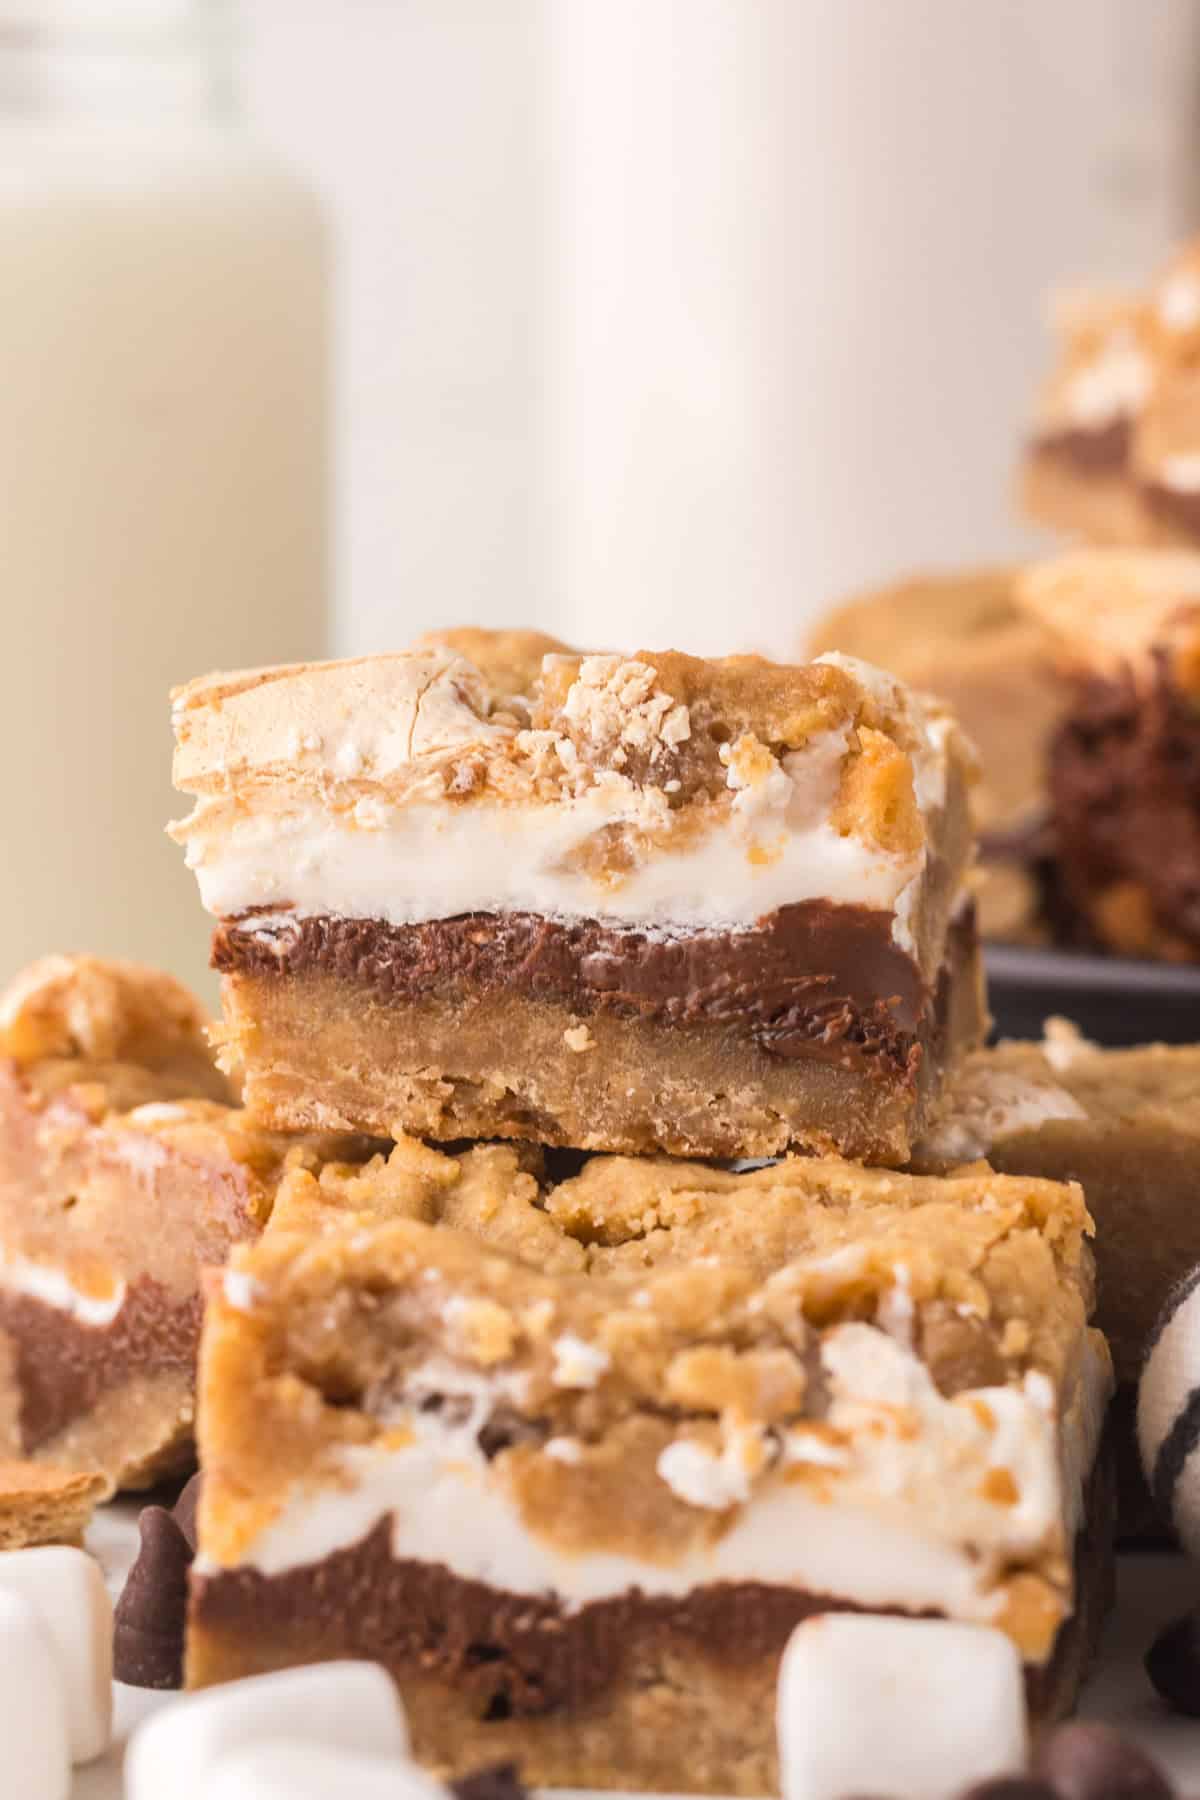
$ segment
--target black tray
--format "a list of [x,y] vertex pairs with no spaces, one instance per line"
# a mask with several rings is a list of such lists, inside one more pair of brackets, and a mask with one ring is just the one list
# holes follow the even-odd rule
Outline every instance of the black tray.
[[1058,1013],[1073,1020],[1087,1037],[1111,1047],[1158,1041],[1173,1043],[1200,1042],[1200,966],[1167,964],[989,943],[984,948],[996,1037],[1040,1038],[1045,1017]]

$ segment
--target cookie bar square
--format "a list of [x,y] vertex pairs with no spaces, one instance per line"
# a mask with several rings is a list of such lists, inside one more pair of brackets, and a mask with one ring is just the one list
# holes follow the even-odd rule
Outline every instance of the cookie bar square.
[[187,1464],[191,1454],[195,1367],[201,1315],[200,1269],[223,1261],[232,1244],[257,1235],[268,1214],[276,1181],[289,1158],[316,1158],[313,1142],[295,1145],[250,1126],[207,1048],[204,1010],[178,982],[150,968],[80,956],[55,956],[31,966],[0,998],[0,1458],[29,1458],[102,1475],[109,1486],[145,1486]]
[[776,1154],[792,1146],[902,1162],[950,1063],[980,1035],[983,1007],[969,898],[968,754],[950,716],[869,667],[836,657],[794,668],[747,657],[708,662],[677,654],[522,656],[522,634],[459,633],[403,653],[199,680],[175,695],[176,785],[197,797],[190,818],[175,827],[217,926],[213,960],[222,972],[227,1056],[244,1070],[246,1105],[269,1126],[412,1133],[442,1141],[491,1136],[606,1150],[723,1156]]
[[1140,295],[1077,293],[1056,301],[1052,314],[1059,345],[1056,364],[1044,386],[1019,476],[1023,509],[1036,521],[1090,543],[1131,546],[1196,546],[1200,536],[1200,239],[1185,244]]
[[1042,1042],[1008,1041],[973,1054],[953,1083],[942,1116],[917,1150],[913,1166],[941,1173],[981,1157],[1002,1173],[1080,1182],[1096,1225],[1097,1321],[1110,1342],[1118,1381],[1132,1384],[1137,1379],[1147,1339],[1171,1289],[1200,1263],[1200,1046],[1147,1045],[1128,1049],[1103,1049],[1085,1040],[1068,1020],[1053,1019]]
[[1170,1292],[1200,1263],[1200,1046],[1151,1045],[1108,1051],[1086,1041],[1067,1019],[1051,1019],[1043,1042],[1006,1041],[971,1056],[948,1092],[943,1115],[914,1154],[914,1168],[944,1173],[980,1157],[1001,1172],[1080,1182],[1096,1224],[1097,1320],[1111,1346],[1118,1386],[1111,1419],[1118,1474],[1119,1526],[1123,1538],[1162,1538],[1167,1528],[1145,1485],[1133,1432],[1137,1383],[1151,1333]]
[[1027,615],[1042,627],[1068,689],[1062,722],[1051,740],[1048,781],[1055,852],[1048,905],[1058,936],[1122,953],[1191,961],[1200,955],[1200,556],[1189,551],[1081,551],[1032,568],[1019,583],[1018,594]]
[[741,1173],[660,1158],[557,1157],[506,1144],[447,1154],[407,1141],[365,1169],[289,1175],[266,1233],[214,1279],[202,1350],[200,1446],[204,1477],[189,1623],[188,1682],[199,1685],[345,1655],[381,1661],[401,1688],[419,1756],[452,1772],[514,1757],[536,1784],[754,1793],[776,1789],[774,1694],[780,1656],[795,1625],[815,1612],[850,1609],[981,1621],[1009,1633],[1021,1651],[1035,1720],[1069,1707],[1106,1598],[1106,1508],[1097,1452],[1110,1375],[1104,1340],[1091,1328],[1090,1224],[1079,1187],[992,1174],[926,1179],[801,1157]]

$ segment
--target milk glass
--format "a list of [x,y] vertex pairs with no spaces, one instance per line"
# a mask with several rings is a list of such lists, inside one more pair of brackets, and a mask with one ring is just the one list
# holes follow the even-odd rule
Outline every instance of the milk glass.
[[168,687],[204,670],[319,655],[324,648],[328,550],[327,261],[320,209],[309,192],[239,129],[231,73],[231,22],[223,8],[165,0],[0,2],[0,907],[0,980],[44,950],[80,948],[147,959],[206,985],[206,932],[191,880],[162,828],[180,804],[171,790]]

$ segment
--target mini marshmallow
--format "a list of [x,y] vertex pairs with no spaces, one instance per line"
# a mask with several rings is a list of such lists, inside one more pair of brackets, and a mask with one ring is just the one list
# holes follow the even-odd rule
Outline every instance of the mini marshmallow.
[[850,1794],[887,1794],[891,1800],[947,1800],[975,1782],[1025,1767],[1028,1749],[1023,1676],[1019,1654],[1009,1637],[988,1627],[945,1621],[832,1612],[814,1617],[795,1629],[784,1655],[779,1679],[777,1721],[783,1800],[839,1800]]
[[0,1590],[20,1595],[30,1604],[41,1621],[58,1662],[67,1707],[71,1758],[74,1763],[87,1763],[102,1754],[110,1744],[112,1717],[112,1606],[100,1568],[91,1556],[75,1548],[48,1546],[0,1553]]
[[67,1800],[71,1784],[67,1703],[59,1664],[46,1629],[32,1604],[18,1593],[0,1590],[0,1793],[8,1800]]
[[1200,1269],[1195,1269],[1168,1297],[1148,1343],[1138,1388],[1137,1411],[1138,1446],[1146,1478],[1161,1513],[1169,1519],[1188,1553],[1200,1557]]
[[131,1737],[126,1762],[126,1800],[208,1800],[209,1781],[221,1760],[261,1744],[285,1738],[299,1747],[354,1751],[391,1759],[407,1758],[409,1747],[406,1719],[394,1684],[381,1666],[369,1662],[340,1661],[301,1667],[213,1687],[172,1704],[146,1720]]
[[337,1796],[353,1796],[353,1800],[446,1800],[446,1790],[411,1762],[345,1750],[271,1740],[218,1759],[204,1787],[204,1800],[331,1800]]

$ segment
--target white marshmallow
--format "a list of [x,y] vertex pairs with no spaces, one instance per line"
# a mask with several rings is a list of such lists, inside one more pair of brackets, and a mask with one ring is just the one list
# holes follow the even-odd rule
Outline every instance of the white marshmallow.
[[265,1742],[286,1739],[302,1747],[365,1752],[387,1758],[407,1757],[409,1746],[406,1720],[394,1684],[379,1664],[343,1661],[307,1666],[217,1686],[174,1703],[146,1720],[132,1736],[126,1759],[126,1800],[207,1800],[209,1779],[222,1759]]
[[67,1704],[58,1662],[46,1629],[32,1604],[16,1592],[0,1591],[0,1793],[8,1800],[67,1800],[71,1784]]
[[41,1547],[0,1553],[0,1589],[27,1599],[42,1622],[58,1663],[67,1705],[71,1760],[76,1763],[87,1763],[102,1754],[111,1742],[113,1608],[98,1563],[84,1551],[68,1547]]
[[1137,1435],[1143,1469],[1160,1511],[1168,1516],[1185,1548],[1192,1556],[1200,1556],[1200,1269],[1196,1269],[1170,1294],[1148,1343],[1138,1388]]
[[353,1800],[446,1800],[446,1790],[412,1763],[353,1751],[271,1740],[242,1750],[217,1761],[204,1787],[204,1800],[336,1800],[340,1796],[353,1796]]
[[839,1800],[850,1794],[887,1794],[891,1800],[948,1800],[971,1783],[1025,1767],[1028,1750],[1022,1666],[1013,1641],[992,1628],[949,1621],[831,1613],[809,1619],[793,1633],[783,1659],[779,1683],[777,1720],[783,1800]]

